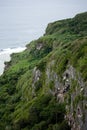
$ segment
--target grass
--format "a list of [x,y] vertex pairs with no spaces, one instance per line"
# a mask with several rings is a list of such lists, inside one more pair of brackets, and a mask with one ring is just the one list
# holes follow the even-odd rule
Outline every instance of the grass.
[[[12,58],[10,62],[4,64],[7,66],[4,73],[0,78],[0,117],[1,121],[0,124],[0,129],[6,129],[7,127],[11,130],[20,130],[18,129],[25,130],[36,130],[38,129],[43,130],[43,129],[47,130],[56,129],[65,130],[70,129],[66,121],[65,123],[64,114],[66,113],[65,108],[65,102],[60,104],[57,102],[55,97],[49,94],[49,89],[55,90],[54,86],[55,86],[56,79],[54,75],[56,74],[59,81],[62,81],[63,74],[66,69],[68,65],[71,65],[77,70],[75,71],[81,73],[81,75],[85,83],[87,80],[87,37],[87,28],[86,30],[87,17],[85,17],[87,13],[83,13],[85,14],[78,15],[72,19],[69,19],[57,21],[49,24],[43,37],[41,37],[27,45],[27,49],[23,52],[15,54],[12,54]],[[35,82],[34,83],[34,78],[38,74],[34,73],[34,69],[35,67],[41,72],[41,76],[39,80]],[[72,85],[72,91],[69,91],[68,96],[69,103],[71,103],[71,94],[75,89],[76,81],[73,81],[71,87]],[[84,100],[82,95],[78,95],[75,99],[74,105],[79,104],[80,100]],[[40,44],[42,48],[38,49],[38,47]],[[48,71],[48,75],[50,76],[47,76],[47,69]]]

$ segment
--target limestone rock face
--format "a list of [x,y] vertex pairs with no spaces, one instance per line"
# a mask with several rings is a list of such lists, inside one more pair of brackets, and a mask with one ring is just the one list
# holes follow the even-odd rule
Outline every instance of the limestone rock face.
[[87,92],[86,84],[84,83],[82,78],[80,74],[80,73],[77,72],[73,66],[69,65],[68,65],[66,69],[62,75],[62,79],[60,81],[60,79],[56,72],[55,71],[54,72],[52,68],[54,65],[52,61],[48,66],[46,72],[46,83],[49,84],[51,83],[49,82],[52,82],[53,88],[50,88],[49,92],[54,96],[55,96],[58,102],[63,102],[65,101],[67,105],[66,104],[66,109],[67,113],[65,117],[66,119],[67,121],[68,119],[68,124],[71,126],[72,130],[86,130],[87,128],[87,110],[86,112],[87,106],[87,102],[86,98]]
[[35,90],[37,89],[36,86],[37,88],[36,83],[39,82],[41,75],[41,73],[39,69],[38,70],[36,66],[33,71],[33,75],[32,88],[32,95],[35,96],[36,96]]
[[[64,82],[65,86],[65,87],[67,90],[71,90],[70,91],[67,97],[68,97],[66,103],[67,101],[68,106],[66,107],[67,111],[67,115],[66,116],[68,120],[68,124],[72,127],[72,130],[86,130],[87,128],[87,114],[85,105],[87,104],[86,95],[86,85],[83,81],[83,79],[82,79],[80,74],[77,72],[76,71],[72,66],[68,66],[70,67],[64,72],[63,77]],[[69,88],[66,88],[67,87]]]

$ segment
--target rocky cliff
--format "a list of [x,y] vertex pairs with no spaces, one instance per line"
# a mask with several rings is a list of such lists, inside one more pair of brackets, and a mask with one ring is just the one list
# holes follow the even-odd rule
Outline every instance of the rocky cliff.
[[10,55],[12,58],[10,62],[5,63],[6,67],[4,72],[0,79],[0,130],[87,130],[87,12],[80,14],[76,15],[74,18],[57,21],[49,24],[43,37],[41,37],[37,40],[33,41],[27,45],[27,49],[24,52]]

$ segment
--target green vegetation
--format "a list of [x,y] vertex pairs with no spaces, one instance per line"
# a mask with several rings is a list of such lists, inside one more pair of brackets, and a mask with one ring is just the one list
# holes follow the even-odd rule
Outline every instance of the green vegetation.
[[[87,83],[87,12],[81,14],[77,14],[74,18],[70,19],[62,20],[54,22],[49,24],[43,37],[40,38],[34,41],[33,41],[27,45],[27,49],[23,52],[11,55],[12,58],[10,62],[5,62],[6,66],[5,70],[3,74],[0,78],[0,130],[70,130],[70,128],[67,123],[68,122],[64,119],[64,115],[67,113],[66,112],[65,108],[66,102],[61,103],[57,101],[57,99],[50,91],[50,89],[53,93],[55,90],[55,83],[58,77],[60,82],[61,80],[62,82],[62,76],[68,65],[72,65],[76,70],[76,71],[80,73],[85,83],[86,81]],[[71,102],[71,93],[75,90],[75,86],[77,82],[78,81],[73,81],[71,86],[72,86],[71,92],[70,90],[69,93],[68,97],[70,97],[69,102],[70,104]],[[76,99],[75,97],[75,103],[81,102],[78,100],[83,100],[83,95],[79,95]]]

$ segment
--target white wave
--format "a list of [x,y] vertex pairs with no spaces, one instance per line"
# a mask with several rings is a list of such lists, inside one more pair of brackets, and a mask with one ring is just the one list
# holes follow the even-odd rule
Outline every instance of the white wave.
[[27,48],[25,47],[19,47],[17,48],[10,48],[4,49],[0,51],[0,55],[7,54],[9,54],[21,52],[25,50]]
[[16,48],[10,48],[4,49],[0,51],[0,75],[3,74],[4,69],[5,65],[4,62],[6,62],[7,60],[7,62],[11,60],[10,54],[11,55],[13,53],[18,53],[23,51],[27,48],[25,47],[20,47]]

